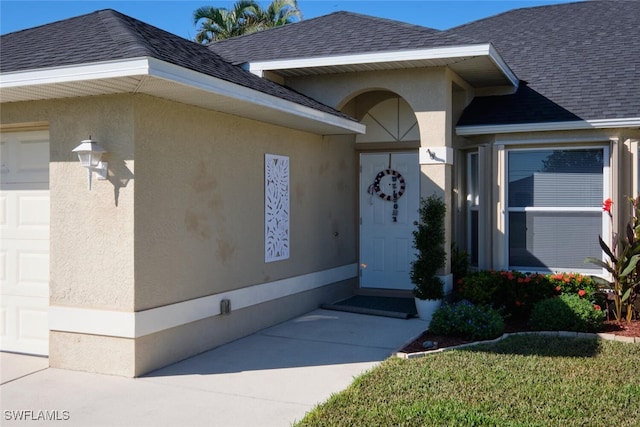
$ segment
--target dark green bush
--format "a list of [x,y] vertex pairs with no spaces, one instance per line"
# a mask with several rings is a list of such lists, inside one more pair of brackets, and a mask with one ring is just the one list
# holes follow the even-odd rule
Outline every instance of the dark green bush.
[[429,332],[436,334],[459,337],[472,340],[483,340],[496,338],[503,334],[504,328],[504,321],[498,312],[487,305],[478,306],[472,304],[467,301],[461,301],[455,304],[442,306],[435,312],[429,326]]
[[564,331],[589,332],[594,332],[600,329],[605,318],[605,313],[588,300],[575,294],[563,294],[558,297],[545,300],[537,303],[533,308],[531,318],[531,325],[534,330]]
[[494,304],[494,296],[501,282],[501,280],[497,272],[484,270],[475,272],[469,273],[462,278],[456,281],[454,289],[454,296],[456,300],[467,300],[474,304],[479,305]]

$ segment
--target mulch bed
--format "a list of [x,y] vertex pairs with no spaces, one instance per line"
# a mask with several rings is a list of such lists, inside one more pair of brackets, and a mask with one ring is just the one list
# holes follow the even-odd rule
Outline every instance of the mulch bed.
[[[430,350],[455,346],[472,342],[461,338],[455,337],[431,334],[426,331],[412,342],[408,344],[399,351],[403,353],[416,353],[426,351],[422,344],[426,341],[437,342],[437,347],[429,349]],[[606,321],[603,328],[600,332],[629,337],[640,337],[640,320],[634,320],[629,323],[624,322],[620,323],[613,321]],[[505,322],[505,333],[510,333],[530,331],[531,330],[526,321],[516,321],[512,320]]]

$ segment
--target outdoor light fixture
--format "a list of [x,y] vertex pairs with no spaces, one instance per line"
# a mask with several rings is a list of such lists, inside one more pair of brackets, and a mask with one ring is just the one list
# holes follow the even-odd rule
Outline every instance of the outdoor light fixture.
[[96,172],[98,179],[106,180],[108,171],[108,163],[101,161],[102,154],[107,151],[90,138],[88,140],[84,140],[75,148],[72,151],[77,153],[81,166],[87,168],[88,174],[88,187],[91,191],[92,177],[92,172]]

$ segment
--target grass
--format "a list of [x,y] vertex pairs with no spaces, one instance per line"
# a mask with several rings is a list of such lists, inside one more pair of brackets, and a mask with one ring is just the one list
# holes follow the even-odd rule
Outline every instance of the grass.
[[485,344],[408,360],[396,358],[389,359],[373,370],[357,378],[350,387],[312,410],[297,426],[432,426],[436,425],[513,426],[640,426],[640,345],[599,340],[529,335],[511,337],[493,344]]

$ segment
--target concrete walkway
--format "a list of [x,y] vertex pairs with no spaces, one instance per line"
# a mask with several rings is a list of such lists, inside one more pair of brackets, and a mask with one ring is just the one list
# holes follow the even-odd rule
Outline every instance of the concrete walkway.
[[35,419],[50,416],[64,421],[51,421],[54,425],[76,426],[289,426],[317,404],[347,387],[356,376],[372,368],[425,329],[425,323],[417,319],[404,320],[323,310],[316,311],[159,370],[140,378],[134,379],[47,368],[47,359],[2,353],[0,399],[2,425],[25,425],[25,421],[14,420],[19,416]]

